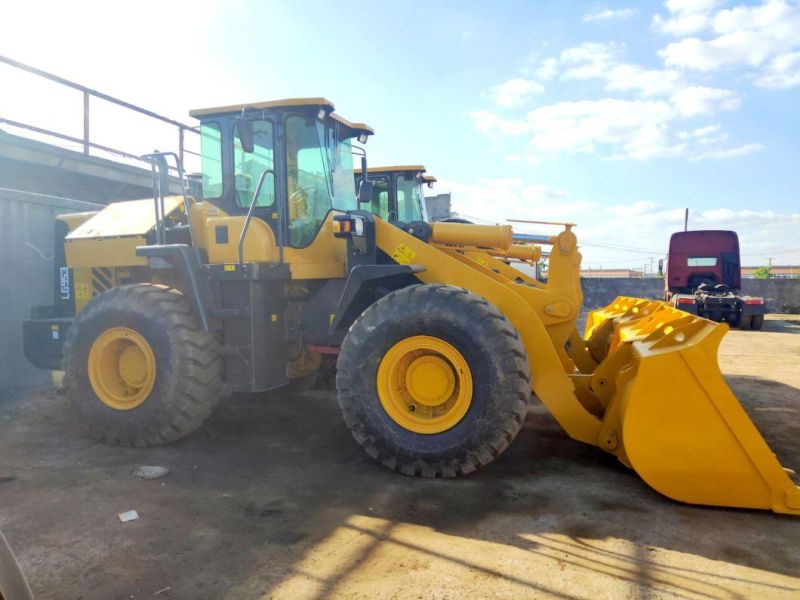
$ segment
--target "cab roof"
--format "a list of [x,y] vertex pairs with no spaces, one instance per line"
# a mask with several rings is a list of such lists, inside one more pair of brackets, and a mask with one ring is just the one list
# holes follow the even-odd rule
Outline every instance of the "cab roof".
[[189,115],[195,118],[200,118],[208,116],[240,113],[246,108],[260,110],[264,110],[276,108],[307,107],[315,107],[324,108],[326,113],[332,118],[343,125],[351,131],[353,138],[363,133],[367,135],[373,135],[374,131],[371,127],[363,123],[354,123],[335,113],[335,104],[323,97],[310,97],[308,98],[290,98],[235,105],[190,110]]
[[[389,166],[368,167],[367,173],[378,173],[401,172],[409,172],[424,173],[427,169],[422,165],[395,165]],[[357,167],[353,169],[355,173],[361,173],[361,167]]]

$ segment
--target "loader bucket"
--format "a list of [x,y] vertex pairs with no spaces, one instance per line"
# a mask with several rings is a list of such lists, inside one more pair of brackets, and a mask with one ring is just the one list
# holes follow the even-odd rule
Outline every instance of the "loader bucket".
[[678,310],[665,303],[629,298],[617,298],[612,304],[592,314],[587,323],[586,340],[592,339],[593,332],[603,331],[607,344],[602,353],[605,357],[593,373],[591,387],[605,406],[605,415],[598,445],[615,454],[633,469],[654,489],[675,500],[696,504],[767,509],[780,513],[800,515],[800,489],[795,485],[724,380],[717,362],[718,347],[729,327]]

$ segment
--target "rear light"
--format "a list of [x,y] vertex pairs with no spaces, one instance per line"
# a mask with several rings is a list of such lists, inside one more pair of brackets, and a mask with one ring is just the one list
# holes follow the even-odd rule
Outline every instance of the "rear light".
[[680,304],[695,304],[695,300],[692,298],[678,298],[677,303]]
[[765,303],[764,302],[763,298],[746,298],[744,301],[745,304],[752,305],[762,305]]

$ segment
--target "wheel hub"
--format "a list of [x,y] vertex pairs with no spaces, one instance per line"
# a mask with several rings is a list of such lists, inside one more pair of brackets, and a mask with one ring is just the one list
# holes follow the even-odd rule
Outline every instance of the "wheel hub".
[[104,404],[117,410],[130,410],[142,404],[152,391],[155,382],[156,370],[156,360],[151,346],[141,334],[127,327],[109,328],[96,338],[90,350],[87,363],[89,380],[94,392]]
[[400,426],[415,433],[430,434],[440,433],[453,427],[463,418],[470,406],[472,397],[472,381],[470,369],[462,355],[455,347],[441,339],[430,336],[413,336],[400,341],[390,348],[381,361],[378,371],[377,386],[379,399],[388,416]]

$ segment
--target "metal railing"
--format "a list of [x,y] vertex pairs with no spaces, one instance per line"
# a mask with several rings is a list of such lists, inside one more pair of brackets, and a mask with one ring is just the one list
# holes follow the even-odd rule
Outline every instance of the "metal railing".
[[82,85],[7,57],[0,54],[0,62],[9,66],[78,91],[83,95],[83,137],[79,138],[39,127],[29,123],[25,123],[0,116],[0,122],[5,123],[14,127],[53,137],[62,140],[82,145],[84,154],[89,155],[92,148],[129,159],[133,159],[145,162],[149,164],[149,160],[131,152],[93,142],[90,137],[90,99],[93,97],[124,108],[175,127],[178,135],[177,154],[183,165],[185,154],[201,155],[197,152],[187,149],[185,145],[187,132],[200,135],[199,128],[169,118],[152,111]]

